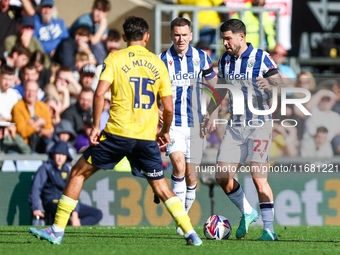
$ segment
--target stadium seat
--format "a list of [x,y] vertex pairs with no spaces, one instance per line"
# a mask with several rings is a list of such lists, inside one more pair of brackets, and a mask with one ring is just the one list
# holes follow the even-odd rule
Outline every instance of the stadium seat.
[[1,170],[1,171],[6,172],[15,172],[16,170],[16,166],[13,160],[4,160]]
[[43,164],[43,161],[41,160],[17,160],[16,163],[17,167],[17,171],[22,172],[26,171],[27,172],[33,172],[37,171],[39,167]]

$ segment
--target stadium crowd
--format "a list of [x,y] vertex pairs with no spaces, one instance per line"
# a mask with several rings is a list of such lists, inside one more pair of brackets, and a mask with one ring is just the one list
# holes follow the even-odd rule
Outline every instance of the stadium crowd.
[[[41,0],[39,6],[34,6],[30,0],[21,0],[22,7],[10,5],[11,0],[1,0],[0,5],[0,18],[4,27],[0,32],[0,52],[1,64],[0,87],[0,122],[12,122],[16,125],[1,127],[1,153],[45,153],[59,140],[66,142],[72,155],[82,152],[83,148],[89,145],[88,137],[91,127],[93,95],[97,85],[103,62],[108,53],[122,49],[120,33],[114,29],[108,29],[107,15],[111,7],[110,0],[94,0],[91,12],[78,17],[68,29],[62,19],[58,17],[53,0]],[[287,86],[308,89],[313,95],[305,107],[314,114],[310,117],[305,115],[295,106],[288,105],[287,116],[281,116],[279,107],[275,113],[275,119],[293,119],[297,121],[296,127],[284,127],[280,124],[274,123],[273,142],[271,157],[287,156],[318,157],[329,157],[340,154],[340,131],[334,123],[340,122],[340,85],[338,80],[326,80],[320,83],[316,82],[312,73],[307,72],[295,73],[293,69],[283,63],[288,51],[278,42],[271,40],[268,43],[268,50],[278,66]],[[209,27],[215,29],[216,23],[224,19],[213,12],[207,14],[215,16],[214,25],[202,20],[199,44],[195,45],[206,52],[214,59],[214,53],[209,44],[215,43],[212,37],[208,39]],[[220,125],[217,130],[208,135],[208,147],[218,147],[224,133],[225,125]],[[228,98],[225,98],[219,112],[219,118],[228,118]],[[110,100],[110,92],[108,92],[102,118],[102,129],[108,117],[108,111]],[[273,25],[268,22],[266,30],[273,34]],[[263,6],[264,1],[252,1],[252,5]],[[320,121],[321,117],[326,120],[333,119],[332,125]],[[253,44],[258,44],[258,37],[249,38]],[[251,21],[257,17],[248,13]],[[225,4],[222,1],[216,1],[215,5]],[[300,98],[295,93],[291,98]],[[177,4],[188,4],[184,0]]]

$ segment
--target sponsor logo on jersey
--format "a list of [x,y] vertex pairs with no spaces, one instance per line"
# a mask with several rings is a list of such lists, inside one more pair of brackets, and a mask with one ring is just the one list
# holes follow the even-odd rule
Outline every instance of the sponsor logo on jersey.
[[193,72],[186,73],[178,72],[177,74],[173,74],[172,77],[172,85],[179,86],[187,86],[191,85],[191,83],[195,81],[193,80],[198,78],[198,74],[196,70],[193,74]]
[[169,64],[171,67],[173,63],[170,59]]
[[163,176],[164,174],[163,170],[157,171],[156,172],[155,168],[153,172],[147,172],[142,169],[141,171],[141,175],[142,174],[147,177],[154,177],[154,178]]
[[225,79],[228,80],[247,80],[249,79],[249,75],[248,71],[247,73],[236,74],[233,72],[231,73],[227,73]]
[[129,57],[134,57],[136,55],[134,53],[130,52],[129,53]]

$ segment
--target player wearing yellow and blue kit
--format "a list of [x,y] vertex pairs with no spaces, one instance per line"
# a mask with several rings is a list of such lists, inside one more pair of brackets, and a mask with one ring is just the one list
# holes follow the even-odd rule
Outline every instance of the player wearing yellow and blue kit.
[[[94,104],[94,117],[92,130],[90,136],[90,146],[72,169],[71,175],[59,202],[54,224],[49,228],[41,230],[30,228],[30,232],[34,235],[55,244],[60,244],[63,238],[65,228],[71,213],[75,208],[84,181],[99,169],[112,169],[125,155],[130,162],[132,173],[137,176],[146,178],[157,196],[162,200],[175,221],[183,230],[188,245],[201,245],[202,242],[194,230],[179,198],[170,190],[164,177],[163,168],[159,148],[167,145],[170,141],[169,131],[173,113],[172,94],[170,80],[164,63],[146,49],[145,46],[149,39],[148,26],[144,19],[132,16],[127,18],[123,26],[124,32],[123,39],[128,43],[128,48],[111,54],[106,58],[95,95]],[[104,131],[100,131],[100,118],[104,103],[104,94],[111,87],[112,96],[109,120]],[[158,111],[156,99],[159,94],[164,107],[163,116],[163,127],[157,135]]]

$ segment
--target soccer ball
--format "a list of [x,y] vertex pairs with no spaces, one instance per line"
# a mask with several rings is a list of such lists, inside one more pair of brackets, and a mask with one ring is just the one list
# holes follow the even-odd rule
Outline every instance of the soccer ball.
[[228,239],[230,235],[232,230],[231,225],[229,221],[226,217],[219,215],[211,215],[207,220],[203,227],[203,232],[207,239],[224,240]]

